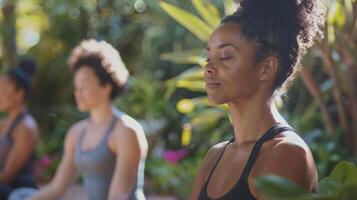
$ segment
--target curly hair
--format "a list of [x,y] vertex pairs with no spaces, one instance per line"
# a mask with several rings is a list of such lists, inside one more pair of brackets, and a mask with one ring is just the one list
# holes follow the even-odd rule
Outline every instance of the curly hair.
[[256,60],[261,61],[267,57],[272,55],[276,55],[279,61],[278,73],[273,85],[273,92],[276,91],[283,94],[291,84],[294,78],[295,72],[300,69],[300,62],[309,47],[313,46],[315,41],[321,41],[323,38],[323,29],[325,21],[325,8],[320,0],[241,0],[237,11],[232,15],[227,16],[222,20],[221,24],[231,22],[239,25],[244,37],[251,41],[256,50]]
[[100,84],[104,85],[108,83],[112,85],[112,90],[110,95],[110,99],[113,100],[123,92],[125,88],[128,79],[129,73],[126,67],[121,58],[119,53],[113,46],[108,43],[104,41],[98,41],[91,39],[82,41],[78,46],[76,46],[73,50],[71,55],[69,59],[69,65],[71,70],[75,73],[82,67],[86,66],[94,70],[95,73],[99,80]]

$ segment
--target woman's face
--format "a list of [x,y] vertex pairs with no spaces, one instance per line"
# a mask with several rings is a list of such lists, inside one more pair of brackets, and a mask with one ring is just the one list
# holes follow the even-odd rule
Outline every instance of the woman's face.
[[207,64],[204,70],[204,79],[206,84],[206,88],[209,100],[215,104],[219,104],[240,101],[238,100],[248,99],[255,94],[259,85],[259,75],[258,64],[255,60],[255,50],[249,41],[241,33],[239,25],[232,23],[225,23],[227,24],[220,25],[212,34],[208,42],[207,53]]
[[104,103],[108,103],[110,100],[110,96],[111,88],[110,84],[101,85],[97,76],[94,70],[86,66],[81,66],[76,72],[74,76],[74,85],[75,89],[74,93],[77,106],[79,110],[84,112],[89,111],[99,106]]
[[19,105],[23,102],[23,98],[24,92],[23,90],[17,88],[15,82],[12,80],[6,75],[1,75],[0,78],[0,112],[6,112],[15,107]]

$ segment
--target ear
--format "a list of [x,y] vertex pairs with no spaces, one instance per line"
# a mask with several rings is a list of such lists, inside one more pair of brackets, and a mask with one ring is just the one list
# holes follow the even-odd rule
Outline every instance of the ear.
[[109,83],[105,83],[103,87],[105,90],[105,91],[108,95],[109,96],[110,96],[113,86]]
[[259,80],[261,81],[265,81],[273,79],[276,75],[278,70],[279,61],[278,60],[275,56],[270,56],[266,58],[262,61],[260,68]]

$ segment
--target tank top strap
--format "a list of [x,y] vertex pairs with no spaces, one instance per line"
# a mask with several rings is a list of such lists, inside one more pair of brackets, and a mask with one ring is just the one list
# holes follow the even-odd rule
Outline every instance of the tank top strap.
[[255,144],[250,154],[246,165],[242,173],[242,178],[247,178],[259,154],[261,148],[264,142],[265,142],[272,139],[278,134],[285,131],[290,131],[297,132],[292,128],[290,127],[285,125],[277,124],[268,129],[258,140]]
[[[107,139],[114,128],[117,120],[119,118],[115,115],[113,115],[113,117],[109,125],[105,131],[104,136],[102,140],[103,141],[107,141]],[[77,143],[79,148],[79,150],[82,145],[83,141],[87,126],[85,126],[81,131],[80,136],[79,134],[79,139]]]
[[[88,124],[82,128],[80,133],[79,136],[78,140],[77,141],[77,147],[80,151],[83,141],[87,126],[88,126]],[[89,121],[88,119],[87,121]]]
[[225,151],[228,145],[233,141],[234,141],[234,137],[233,139],[229,140],[225,146],[224,147],[224,148],[220,154],[220,155],[211,171],[206,182],[206,184],[208,184],[210,180],[210,179],[214,172],[218,164],[222,158]]
[[110,134],[113,130],[116,124],[118,117],[115,115],[113,115],[112,121],[110,123],[107,129],[106,130],[104,137],[106,138],[109,137]]
[[13,121],[10,125],[10,126],[7,131],[5,135],[6,135],[6,137],[10,139],[10,141],[14,130],[18,124],[22,121],[27,114],[27,113],[28,112],[24,111],[20,113]]

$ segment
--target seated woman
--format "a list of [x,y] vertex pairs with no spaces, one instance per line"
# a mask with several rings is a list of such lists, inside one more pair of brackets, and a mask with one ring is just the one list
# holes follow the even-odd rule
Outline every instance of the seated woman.
[[50,183],[39,190],[37,194],[31,197],[32,200],[47,200],[56,199],[62,196],[78,172],[83,176],[86,196],[90,200],[128,200],[141,200],[145,199],[143,192],[144,165],[148,147],[147,141],[142,128],[139,123],[127,115],[120,112],[112,105],[112,101],[123,92],[128,78],[128,72],[117,51],[109,44],[103,41],[87,40],[79,44],[73,51],[69,61],[70,67],[74,74],[75,98],[78,109],[84,112],[89,112],[89,117],[73,125],[66,135],[64,146],[64,154],[54,177]]
[[19,63],[17,67],[11,69],[6,73],[0,76],[0,111],[6,113],[6,117],[0,120],[0,200],[6,200],[13,189],[20,187],[35,187],[35,183],[32,175],[34,164],[34,153],[38,139],[38,128],[35,120],[28,112],[26,108],[26,101],[30,94],[30,88],[31,78],[35,71],[36,67],[35,61],[24,57]]
[[314,160],[309,148],[297,133],[289,125],[279,113],[274,105],[274,98],[284,92],[293,79],[295,72],[301,67],[299,63],[307,48],[311,47],[316,39],[322,39],[323,35],[322,28],[324,24],[324,9],[320,0],[241,0],[239,9],[232,15],[225,17],[211,35],[207,46],[207,64],[204,69],[204,78],[209,100],[215,104],[228,103],[234,132],[234,139],[217,144],[209,150],[198,172],[190,198],[192,200],[209,200],[213,199],[236,200],[243,200],[264,199],[265,197],[256,190],[254,183],[255,177],[273,174],[286,178],[302,186],[311,192],[316,191],[318,176]]

